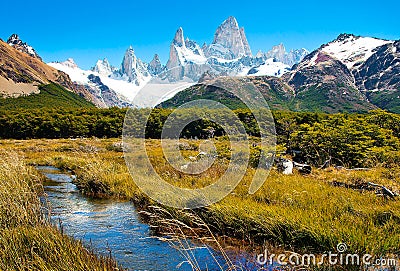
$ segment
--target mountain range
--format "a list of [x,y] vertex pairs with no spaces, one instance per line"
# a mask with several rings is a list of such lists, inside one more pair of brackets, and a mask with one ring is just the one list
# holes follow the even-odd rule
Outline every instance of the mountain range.
[[[99,107],[125,107],[129,106],[140,107],[149,106],[148,100],[160,99],[161,107],[175,107],[193,98],[206,97],[221,100],[235,100],[222,90],[211,86],[216,80],[221,81],[228,77],[239,76],[238,80],[251,80],[258,87],[273,109],[280,109],[300,111],[345,112],[361,112],[379,108],[400,113],[400,42],[348,34],[341,34],[334,40],[309,53],[306,49],[298,49],[287,52],[283,44],[275,45],[271,50],[253,55],[244,30],[234,17],[230,17],[218,27],[210,44],[199,44],[185,36],[182,28],[178,28],[170,45],[168,62],[162,64],[157,53],[149,63],[142,62],[136,55],[133,48],[129,47],[123,56],[120,67],[113,67],[106,59],[100,60],[89,70],[81,70],[72,59],[61,62],[44,63],[36,51],[14,34],[6,42],[0,41],[0,94],[4,97],[14,97],[38,93],[40,84],[56,83],[84,98]],[[144,98],[135,104],[131,101],[145,84],[147,89]]]
[[268,52],[258,52],[254,57],[243,28],[239,27],[237,20],[233,17],[228,17],[216,30],[213,40],[209,45],[205,44],[201,46],[196,42],[184,36],[184,30],[180,27],[176,32],[169,47],[169,59],[164,66],[156,53],[153,59],[148,63],[143,62],[136,56],[133,48],[129,47],[126,51],[119,68],[111,66],[107,59],[97,61],[94,67],[86,71],[79,68],[72,59],[62,62],[53,62],[48,65],[67,73],[74,82],[84,86],[100,101],[97,105],[102,107],[117,106],[140,106],[136,104],[129,104],[133,99],[140,89],[151,81],[159,85],[164,85],[159,91],[151,94],[161,98],[168,90],[181,86],[183,82],[195,84],[205,72],[217,75],[244,76],[248,74],[281,76],[288,71],[293,64],[297,63],[309,52],[305,49],[300,49],[287,52],[283,44],[274,47]]
[[[364,112],[374,109],[380,108],[400,114],[400,41],[392,41],[375,38],[357,36],[350,34],[341,34],[334,40],[324,45],[307,55],[279,78],[268,76],[249,76],[237,79],[240,88],[240,80],[250,80],[256,85],[273,109],[300,111],[313,111],[333,113],[338,112]],[[207,97],[209,99],[223,100],[236,107],[244,106],[239,100],[232,97],[225,91],[215,86],[223,85],[224,77],[210,78],[187,89],[159,105],[161,107],[176,107],[191,100]]]
[[0,39],[0,97],[7,98],[13,98],[35,94],[40,94],[40,86],[48,85],[52,83],[56,83],[65,89],[80,96],[93,103],[95,103],[91,94],[85,87],[76,84],[70,79],[69,75],[44,63],[31,46],[19,40],[18,35],[12,35],[6,43]]

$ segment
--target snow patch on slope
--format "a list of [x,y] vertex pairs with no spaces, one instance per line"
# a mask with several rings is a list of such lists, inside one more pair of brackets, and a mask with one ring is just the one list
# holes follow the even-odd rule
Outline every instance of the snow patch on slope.
[[51,66],[56,69],[62,71],[66,73],[70,76],[71,80],[79,84],[87,84],[91,81],[87,77],[94,72],[89,71],[86,71],[82,70],[77,66],[72,58],[69,58],[67,61],[63,62],[54,62],[46,63],[50,66]]
[[142,108],[145,107],[153,107],[171,98],[176,94],[181,91],[195,84],[196,83],[190,83],[182,81],[178,82],[171,83],[167,83],[157,82],[157,79],[151,81],[145,86],[141,90],[135,98],[135,105]]
[[69,59],[64,62],[52,62],[47,64],[70,75],[71,80],[79,84],[94,87],[96,87],[88,77],[92,75],[98,76],[103,84],[112,90],[116,92],[121,99],[130,103],[134,102],[133,106],[140,107],[152,107],[172,97],[179,92],[194,84],[182,81],[180,82],[171,83],[154,78],[150,76],[146,76],[142,82],[137,86],[135,82],[131,82],[124,80],[125,76],[116,77],[116,74],[107,75],[109,70],[107,68],[105,73],[101,73],[91,70],[81,70],[76,64],[73,59]]
[[138,85],[125,81],[121,79],[111,78],[110,77],[100,73],[88,70],[83,70],[78,67],[72,59],[68,59],[67,61],[61,63],[57,62],[52,62],[47,64],[57,69],[66,73],[70,76],[71,80],[79,84],[86,85],[91,85],[91,81],[87,77],[92,74],[99,77],[103,83],[113,90],[118,94],[124,97],[126,101],[132,101],[138,92],[151,78],[150,76],[144,78],[144,80]]
[[274,76],[279,77],[290,70],[290,66],[285,64],[281,62],[275,62],[273,58],[272,58],[265,60],[265,63],[257,67],[252,68],[244,75],[257,76]]
[[207,59],[199,47],[199,54],[194,53],[193,51],[189,49],[185,46],[178,46],[174,45],[175,48],[178,54],[179,60],[181,64],[188,63],[194,63],[199,65],[204,64],[207,62]]
[[151,76],[145,77],[143,77],[143,81],[141,81],[138,86],[134,83],[131,83],[127,81],[123,80],[114,79],[103,75],[99,75],[101,81],[111,89],[118,93],[118,94],[122,95],[128,99],[128,101],[132,101],[135,97],[138,92],[147,84],[147,82],[151,80]]
[[348,38],[336,40],[327,44],[326,46],[322,48],[322,51],[338,59],[344,63],[349,69],[355,66],[364,62],[373,54],[375,49],[378,47],[388,43],[392,43],[393,41],[384,40],[368,37],[357,37],[350,34]]

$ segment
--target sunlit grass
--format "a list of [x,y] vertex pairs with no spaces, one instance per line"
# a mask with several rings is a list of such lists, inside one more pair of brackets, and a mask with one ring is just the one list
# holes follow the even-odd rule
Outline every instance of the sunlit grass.
[[11,151],[0,150],[1,155],[0,166],[0,270],[115,270],[116,264],[111,258],[100,258],[90,251],[83,247],[81,243],[63,234],[49,223],[48,211],[41,202],[39,196],[44,197],[41,177],[33,167],[27,166],[21,156]]
[[[349,251],[379,254],[400,253],[400,201],[390,199],[375,195],[374,191],[359,191],[331,185],[333,181],[354,184],[362,182],[372,182],[384,185],[394,191],[400,191],[400,167],[387,168],[378,167],[367,171],[348,171],[331,168],[324,170],[315,170],[309,176],[296,173],[292,175],[283,175],[273,170],[260,190],[251,196],[247,193],[255,169],[249,168],[244,178],[233,193],[220,202],[195,211],[210,227],[217,235],[226,235],[261,245],[267,242],[287,248],[299,251],[303,250],[320,252],[334,249],[339,242],[347,243]],[[86,195],[101,197],[114,197],[133,201],[144,208],[151,202],[137,187],[128,171],[121,151],[116,147],[120,139],[82,139],[70,140],[1,141],[0,146],[4,149],[12,148],[21,152],[29,163],[52,165],[73,170],[77,176],[77,184]],[[222,150],[216,162],[207,172],[193,176],[181,175],[163,160],[159,142],[155,140],[148,140],[148,152],[156,169],[168,182],[181,187],[202,187],[211,183],[222,174],[229,159],[227,153],[227,142],[221,141],[215,143]],[[181,151],[184,157],[194,156],[199,151],[195,148]],[[143,154],[137,154],[138,164],[143,158]]]

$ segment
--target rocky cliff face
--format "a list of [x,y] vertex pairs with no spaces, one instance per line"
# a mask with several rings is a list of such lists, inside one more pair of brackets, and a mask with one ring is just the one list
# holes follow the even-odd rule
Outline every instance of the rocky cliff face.
[[7,44],[13,47],[19,51],[27,54],[35,58],[38,58],[39,60],[43,60],[41,58],[36,52],[33,47],[22,41],[17,34],[12,34],[7,41]]
[[330,112],[329,108],[340,108],[344,111],[364,111],[375,108],[377,106],[397,112],[400,108],[396,103],[400,105],[400,99],[397,98],[400,86],[399,65],[400,59],[398,51],[399,42],[390,41],[373,38],[356,36],[351,34],[341,34],[334,40],[322,46],[307,56],[298,64],[294,66],[292,71],[284,75],[283,79],[293,87],[298,97],[302,97],[310,103],[318,104],[325,111]]
[[184,42],[183,29],[180,27],[176,32],[173,40],[170,46],[169,58],[166,67],[168,71],[168,76],[171,81],[177,81],[183,78],[184,74],[183,73],[183,68],[182,68],[185,63],[185,59],[180,58],[180,50],[185,50],[186,48]]
[[0,95],[7,97],[17,97],[21,95],[27,95],[39,92],[38,85],[43,84],[48,84],[52,81],[61,85],[69,90],[85,96],[89,101],[91,97],[89,94],[83,90],[76,87],[67,74],[51,67],[42,62],[40,58],[31,55],[21,50],[21,46],[25,46],[26,44],[17,39],[17,35],[14,35],[15,44],[10,45],[0,40]]
[[345,64],[322,51],[315,51],[309,55],[299,64],[295,68],[292,72],[286,74],[282,77],[295,91],[295,95],[300,102],[297,105],[299,110],[303,110],[311,108],[316,111],[330,112],[351,111],[365,111],[375,108],[368,101],[365,95],[358,90],[354,82],[354,79],[350,71]]
[[283,44],[281,42],[280,44],[272,47],[273,48],[261,56],[263,56],[268,59],[268,58],[272,58],[283,63],[284,59],[285,61],[286,50]]
[[244,32],[243,28],[239,28],[237,21],[234,17],[231,16],[220,25],[215,32],[214,39],[211,45],[207,48],[206,53],[207,57],[213,56],[228,60],[236,59],[245,56],[251,56],[251,50]]
[[145,77],[149,77],[150,75],[147,70],[146,66],[141,60],[137,58],[131,45],[127,50],[124,56],[121,66],[121,75],[126,78],[128,82],[133,83],[139,86],[141,82],[145,81]]
[[[57,83],[67,89],[83,97],[96,105],[100,106],[103,104],[86,88],[73,82],[67,74],[44,63],[33,48],[21,41],[17,35],[13,35],[8,41],[10,44],[0,41],[0,97],[16,97],[34,94],[40,92],[38,86],[44,84],[49,84],[53,82]],[[73,61],[69,61],[68,65],[72,66],[76,65]]]
[[386,44],[376,49],[376,52],[361,65],[352,71],[353,73],[357,87],[366,94],[370,102],[381,108],[383,108],[395,112],[400,113],[400,41],[394,41],[396,42]]
[[305,56],[309,54],[309,53],[305,48],[292,50],[288,52],[287,52],[285,47],[282,43],[280,44],[272,47],[272,49],[265,53],[260,52],[258,56],[267,59],[273,58],[275,61],[283,63],[291,67],[295,64],[300,62]]
[[151,62],[149,63],[148,67],[148,71],[152,76],[159,74],[163,71],[163,67],[159,58],[158,54],[155,54]]
[[92,71],[96,72],[103,75],[109,76],[116,72],[117,70],[115,67],[111,66],[106,57],[102,60],[98,60],[96,64],[92,69]]
[[176,33],[174,38],[170,46],[170,50],[169,59],[166,65],[167,73],[162,76],[172,82],[187,79],[192,80],[198,80],[202,73],[208,70],[209,66],[205,63],[208,61],[199,45],[195,42],[188,39],[184,39],[183,29],[179,28]]
[[[169,59],[166,66],[166,73],[161,76],[171,82],[183,80],[190,80],[196,82],[199,80],[204,72],[210,72],[216,75],[221,75],[242,76],[257,73],[257,75],[270,75],[279,76],[288,71],[287,67],[299,62],[308,52],[304,49],[287,52],[282,44],[273,48],[273,50],[267,53],[260,53],[255,56],[253,56],[245,34],[244,28],[240,28],[235,17],[229,17],[216,30],[213,41],[210,45],[205,44],[201,47],[194,41],[184,37],[184,33],[182,28],[178,29],[170,46],[170,52]],[[283,61],[291,65],[279,63]],[[270,59],[274,59],[274,63],[271,63]]]
[[391,90],[396,90],[400,89],[400,40],[392,43],[388,43],[376,49],[376,52],[358,67],[353,70],[353,74],[355,78],[355,81],[360,90],[370,91]]
[[300,62],[303,58],[309,54],[310,52],[304,48],[300,48],[302,49],[293,49],[290,51],[288,53],[285,57],[283,63],[290,66],[291,67],[296,64]]
[[244,27],[241,27],[240,30],[241,39],[243,44],[244,50],[246,56],[252,56],[252,52],[251,51],[250,46],[247,39],[245,34]]
[[131,104],[119,98],[118,94],[113,90],[103,83],[99,75],[92,74],[88,75],[89,84],[84,85],[96,99],[96,106],[101,107],[107,108],[112,106],[125,107],[131,106]]

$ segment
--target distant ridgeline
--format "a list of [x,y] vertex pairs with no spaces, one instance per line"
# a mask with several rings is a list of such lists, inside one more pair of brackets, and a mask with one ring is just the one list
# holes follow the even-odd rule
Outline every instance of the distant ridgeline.
[[[386,163],[400,162],[400,115],[379,110],[375,110],[364,114],[352,114],[344,113],[334,114],[274,111],[273,114],[277,136],[277,142],[283,150],[300,150],[302,154],[302,159],[314,164],[320,164],[331,156],[339,164],[358,166],[379,162]],[[103,109],[89,108],[48,108],[24,110],[0,110],[0,138],[28,139],[35,138],[120,137],[122,133],[124,120],[127,110],[117,108]],[[210,130],[213,130],[212,136],[224,136],[224,131],[220,126],[209,120],[205,119],[191,123],[182,131],[181,136],[187,138],[207,138],[211,136]],[[153,109],[147,123],[146,138],[160,138],[164,123],[173,110],[170,109]],[[245,109],[236,109],[235,113],[243,124],[248,134],[255,137],[259,135],[258,127],[251,112]],[[129,112],[139,119],[144,118],[150,109],[134,109]],[[213,113],[217,117],[221,113],[217,110]],[[188,110],[203,110],[194,108]]]

